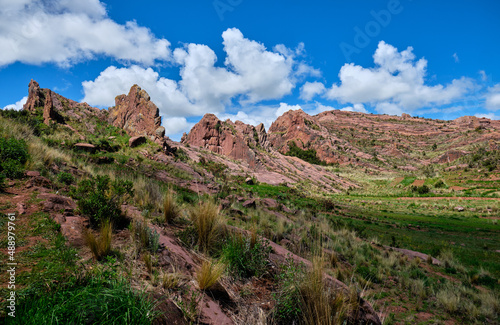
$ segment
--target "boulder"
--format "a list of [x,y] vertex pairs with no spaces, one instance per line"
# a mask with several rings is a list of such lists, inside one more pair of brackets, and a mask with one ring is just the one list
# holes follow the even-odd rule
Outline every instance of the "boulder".
[[129,146],[132,148],[136,147],[147,142],[147,140],[145,136],[136,136],[129,139]]
[[40,175],[41,174],[37,171],[26,171],[26,176],[31,177],[39,177]]
[[261,200],[262,205],[263,205],[269,208],[278,208],[279,205],[277,201],[273,199],[269,198],[265,198]]
[[61,196],[56,194],[48,193],[42,193],[38,195],[38,198],[45,199],[43,204],[45,212],[49,212],[54,211],[59,213],[62,212],[68,212],[72,213],[76,208],[76,203],[69,197]]
[[155,133],[156,137],[160,138],[164,138],[165,134],[165,128],[162,126],[158,127],[155,131]]
[[88,143],[78,143],[74,145],[74,148],[84,151],[88,152],[93,153],[95,152],[97,148],[93,145]]
[[254,199],[250,199],[242,203],[243,207],[248,208],[255,208],[256,206],[256,200]]

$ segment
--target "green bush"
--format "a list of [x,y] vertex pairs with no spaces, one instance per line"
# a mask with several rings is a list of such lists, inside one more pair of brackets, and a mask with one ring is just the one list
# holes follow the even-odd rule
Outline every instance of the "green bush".
[[419,194],[426,194],[430,192],[430,190],[428,186],[426,185],[422,185],[424,186],[412,186],[411,189],[412,192],[415,192]]
[[70,184],[74,183],[75,179],[73,175],[69,173],[65,172],[60,172],[57,177],[58,181],[62,183],[68,185],[72,185]]
[[100,224],[104,220],[110,220],[114,225],[121,226],[124,224],[124,218],[122,217],[121,204],[129,197],[133,197],[133,182],[120,180],[111,181],[109,176],[97,176],[97,177],[84,180],[79,183],[76,191],[75,198],[78,199],[78,206],[82,214],[88,216],[93,226]]
[[246,278],[253,276],[260,276],[265,273],[266,270],[268,257],[271,249],[263,240],[259,239],[255,236],[252,238],[238,234],[238,235],[231,236],[222,251],[222,259],[228,264],[231,271],[238,276]]
[[442,180],[438,180],[434,185],[435,188],[442,188],[446,187],[446,185]]
[[304,150],[298,147],[294,141],[288,142],[289,150],[286,154],[288,156],[294,156],[312,164],[322,165],[326,164],[318,158],[316,150],[312,149]]
[[26,143],[23,139],[17,139],[13,138],[1,137],[0,140],[0,173],[3,174],[3,178],[7,177],[13,179],[22,178],[24,175],[24,166],[29,158],[28,147]]
[[276,303],[273,312],[273,318],[277,324],[292,324],[299,323],[302,317],[300,289],[299,285],[304,275],[304,271],[303,266],[299,266],[291,259],[287,259],[287,261],[280,266],[280,271],[276,276],[276,281],[278,285],[278,289],[277,292],[273,293],[273,297]]

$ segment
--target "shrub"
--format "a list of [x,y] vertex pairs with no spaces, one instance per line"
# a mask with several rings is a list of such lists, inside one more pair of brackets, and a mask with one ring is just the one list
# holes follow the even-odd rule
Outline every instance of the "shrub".
[[75,179],[73,175],[69,173],[65,172],[62,172],[58,174],[57,178],[59,182],[68,185],[70,185],[74,183]]
[[214,242],[221,230],[222,219],[219,212],[219,207],[213,201],[207,200],[208,201],[203,201],[193,207],[190,213],[190,218],[196,231],[199,247],[202,251],[206,252],[213,246]]
[[131,233],[134,239],[138,241],[141,247],[146,249],[154,253],[159,249],[159,234],[155,230],[151,230],[148,226],[146,220],[140,221],[136,220],[132,225],[131,229]]
[[91,231],[87,230],[83,232],[85,242],[89,247],[95,259],[98,261],[102,260],[104,257],[108,256],[111,250],[112,232],[112,225],[109,221],[105,221],[101,224],[100,235],[97,239]]
[[175,198],[173,191],[170,188],[164,196],[163,203],[163,213],[165,222],[168,224],[172,223],[177,217],[179,213],[179,211]]
[[22,178],[24,175],[24,166],[29,158],[28,147],[26,143],[23,139],[16,139],[12,137],[0,137],[0,173],[4,175],[4,179],[6,177],[13,179]]
[[212,288],[219,280],[223,274],[225,269],[225,264],[208,261],[203,261],[202,265],[196,274],[196,278],[198,285],[201,290],[208,290]]
[[426,185],[422,185],[424,186],[412,186],[411,189],[412,192],[415,192],[419,194],[425,194],[429,193],[430,190],[428,186]]
[[261,276],[266,270],[268,257],[271,249],[263,240],[257,238],[257,236],[248,237],[238,234],[230,237],[227,242],[222,251],[222,258],[229,266],[232,272],[241,277]]
[[6,187],[6,183],[5,182],[6,176],[4,174],[0,172],[0,190],[5,188]]
[[275,321],[279,324],[291,324],[298,323],[302,314],[300,293],[298,284],[301,282],[304,275],[304,271],[302,266],[298,266],[292,259],[289,259],[280,267],[280,271],[276,277],[279,289],[272,295],[276,302],[275,307],[272,314]]
[[296,143],[293,141],[288,142],[289,150],[286,154],[288,156],[294,156],[299,158],[312,164],[322,165],[326,164],[318,158],[316,150],[312,149],[304,150],[298,147]]
[[434,185],[435,188],[442,188],[446,187],[446,185],[442,180],[438,180]]
[[124,219],[122,216],[121,205],[126,198],[133,195],[132,183],[128,181],[117,180],[112,182],[108,176],[97,176],[97,177],[84,180],[79,183],[75,196],[78,200],[78,206],[82,214],[87,215],[90,219],[92,225],[96,225],[107,219],[116,225],[123,225]]

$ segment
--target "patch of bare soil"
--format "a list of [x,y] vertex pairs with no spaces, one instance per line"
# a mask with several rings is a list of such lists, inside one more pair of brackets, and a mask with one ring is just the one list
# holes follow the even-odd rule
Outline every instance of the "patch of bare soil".
[[390,187],[394,187],[400,183],[404,180],[404,177],[398,177],[394,179],[389,185]]
[[460,191],[467,190],[467,188],[458,186],[453,186],[448,189],[455,191]]
[[426,180],[415,180],[412,184],[412,186],[418,186],[416,187],[423,186],[425,182],[425,181]]

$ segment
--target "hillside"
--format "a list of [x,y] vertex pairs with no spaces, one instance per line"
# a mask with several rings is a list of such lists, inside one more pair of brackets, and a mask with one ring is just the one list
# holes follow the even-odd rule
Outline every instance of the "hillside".
[[[9,256],[8,214],[15,213],[15,238],[17,317],[5,319],[14,324],[44,324],[52,317],[77,323],[152,324],[344,324],[496,324],[500,319],[500,216],[500,121],[465,116],[452,121],[334,111],[311,116],[300,110],[286,112],[268,128],[220,119],[208,113],[178,143],[166,137],[158,109],[145,90],[134,84],[129,93],[116,97],[115,106],[102,110],[63,97],[30,81],[27,102],[22,111],[2,111],[0,119],[0,176],[1,249],[5,259]],[[8,311],[8,272],[0,275],[2,318]]]

